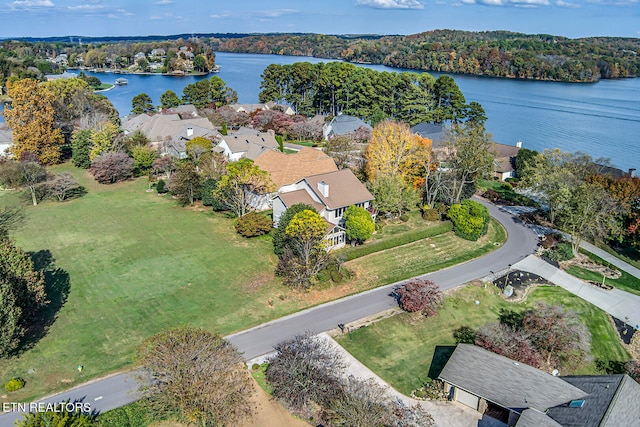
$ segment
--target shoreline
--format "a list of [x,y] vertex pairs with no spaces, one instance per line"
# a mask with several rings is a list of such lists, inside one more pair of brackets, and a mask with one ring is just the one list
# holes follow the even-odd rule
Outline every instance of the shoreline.
[[104,69],[100,69],[78,68],[70,67],[66,70],[88,71],[88,72],[104,74],[111,74],[124,76],[128,75],[153,76],[180,77],[184,77],[195,76],[197,77],[206,76],[210,74],[215,74],[219,71],[199,72],[187,73],[181,74],[177,73],[165,73],[143,72],[123,72],[120,70]]

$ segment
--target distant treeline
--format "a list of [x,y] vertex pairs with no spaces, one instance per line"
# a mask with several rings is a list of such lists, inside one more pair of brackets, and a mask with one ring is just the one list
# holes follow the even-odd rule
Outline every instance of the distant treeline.
[[288,55],[338,59],[354,62],[378,64],[418,70],[524,79],[578,82],[593,82],[602,79],[640,76],[640,38],[598,37],[575,39],[549,35],[529,35],[504,31],[472,32],[449,30],[437,30],[408,36],[388,36],[377,38],[347,38],[335,36],[313,34],[295,35],[252,35],[244,37],[221,37],[213,40],[212,46],[216,51]]
[[403,72],[399,73],[381,72],[347,63],[334,61],[327,63],[316,63],[300,62],[288,65],[271,64],[263,72],[259,102],[285,102],[291,105],[298,113],[309,116],[316,114],[335,114],[343,113],[361,117],[373,123],[388,118],[404,121],[412,125],[422,122],[434,123],[471,121],[480,124],[486,120],[485,113],[480,104],[473,102],[466,104],[465,98],[452,77],[445,75],[435,78],[427,73]]

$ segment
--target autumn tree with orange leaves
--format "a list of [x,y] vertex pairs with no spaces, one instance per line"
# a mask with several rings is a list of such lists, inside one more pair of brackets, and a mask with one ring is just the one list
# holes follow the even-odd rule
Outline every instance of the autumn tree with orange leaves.
[[413,134],[406,123],[391,121],[382,121],[373,130],[369,145],[365,153],[366,161],[365,171],[370,182],[377,177],[385,176],[389,177],[399,175],[403,177],[408,184],[414,185],[415,180],[425,176],[425,165],[429,164],[431,156],[431,140]]
[[60,161],[61,147],[64,141],[61,131],[55,127],[54,110],[53,106],[54,94],[50,88],[32,79],[21,79],[23,80],[7,81],[8,95],[12,100],[11,106],[4,111],[5,120],[13,132],[11,151],[18,159],[23,152],[30,152],[38,156],[39,161],[43,164],[54,164]]

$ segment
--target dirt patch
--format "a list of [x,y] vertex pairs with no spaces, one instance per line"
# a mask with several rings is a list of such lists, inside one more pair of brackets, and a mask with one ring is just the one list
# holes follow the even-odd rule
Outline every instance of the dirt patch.
[[257,412],[253,418],[237,425],[240,427],[309,427],[310,424],[296,418],[288,412],[285,408],[272,398],[262,389],[256,383],[254,393],[251,398],[251,402],[256,408]]
[[254,293],[259,290],[265,285],[272,283],[275,279],[275,274],[267,272],[262,272],[256,274],[253,278],[242,285],[242,290],[248,294]]

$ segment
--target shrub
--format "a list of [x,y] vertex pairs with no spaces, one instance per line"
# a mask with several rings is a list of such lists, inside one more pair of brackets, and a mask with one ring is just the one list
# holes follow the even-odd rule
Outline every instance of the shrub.
[[86,189],[78,183],[76,179],[68,172],[63,172],[55,175],[54,178],[46,183],[49,197],[55,198],[57,201],[62,202],[71,199],[80,197],[86,194]]
[[5,390],[10,393],[10,392],[14,392],[21,389],[25,386],[25,382],[23,379],[15,377],[8,381],[5,385]]
[[235,230],[241,235],[245,237],[254,237],[266,234],[272,229],[272,223],[271,219],[262,214],[255,212],[251,212],[235,220]]
[[549,260],[558,262],[573,259],[574,255],[572,247],[569,243],[564,242],[558,244],[550,250],[546,251],[545,255]]
[[403,222],[407,222],[409,220],[409,216],[406,214],[404,214],[399,217],[399,219]]
[[261,366],[257,363],[253,363],[252,366],[252,370],[255,371],[259,370]]
[[90,172],[99,183],[107,184],[127,180],[133,176],[133,161],[126,153],[120,152],[109,153],[103,154],[95,158],[91,164]]
[[467,240],[475,241],[487,232],[490,216],[487,208],[480,203],[470,200],[464,200],[463,203],[452,205],[447,214],[453,223],[455,234]]
[[422,214],[423,219],[427,221],[439,221],[441,217],[438,211],[434,209],[428,208],[426,205],[423,209]]
[[453,331],[453,336],[457,343],[463,343],[474,344],[477,338],[477,334],[475,330],[468,326],[462,326]]
[[360,244],[372,236],[375,229],[374,222],[370,214],[363,208],[352,205],[346,208],[344,215],[346,234],[349,239]]
[[501,188],[507,191],[511,191],[513,190],[513,186],[510,183],[506,182],[501,185]]
[[420,312],[428,317],[437,314],[438,308],[442,301],[442,294],[438,286],[429,280],[413,279],[403,284],[396,290],[399,306],[404,310],[408,312]]
[[156,185],[156,189],[158,193],[158,194],[162,194],[167,193],[166,182],[165,180],[161,179],[159,179]]

